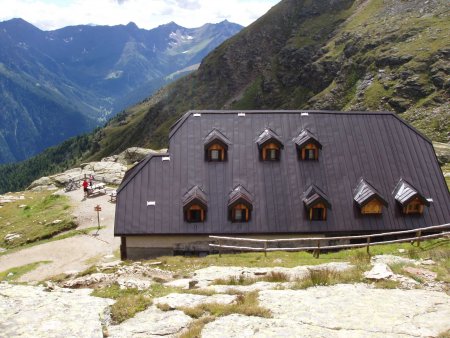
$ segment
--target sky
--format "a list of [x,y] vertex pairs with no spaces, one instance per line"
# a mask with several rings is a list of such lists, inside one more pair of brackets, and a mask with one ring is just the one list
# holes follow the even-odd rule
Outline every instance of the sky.
[[182,26],[190,28],[198,27],[206,23],[215,23],[226,20],[247,26],[265,13],[280,0],[0,0],[0,22],[14,18],[21,18],[44,30],[52,30],[71,25],[87,24],[104,25],[111,25],[126,24],[133,21],[141,28],[149,29],[173,21]]

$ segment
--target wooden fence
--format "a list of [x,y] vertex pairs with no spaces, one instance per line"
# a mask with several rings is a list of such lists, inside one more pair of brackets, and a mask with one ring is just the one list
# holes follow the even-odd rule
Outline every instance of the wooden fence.
[[[368,254],[371,246],[395,243],[410,242],[419,246],[422,240],[442,237],[446,236],[450,236],[450,231],[444,231],[450,229],[450,223],[446,224],[421,228],[409,230],[383,233],[364,235],[353,236],[321,237],[287,238],[283,239],[259,239],[231,237],[213,236],[208,237],[218,241],[218,244],[209,244],[210,247],[218,248],[220,257],[223,250],[253,251],[262,252],[266,255],[271,251],[313,251],[314,257],[318,258],[320,254],[320,250],[335,249],[341,249],[367,247],[366,248]],[[283,242],[317,242],[316,246],[283,247],[269,248],[267,244],[274,243],[281,243]],[[332,240],[365,240],[365,243],[348,244],[321,246],[321,242]],[[372,239],[378,237],[401,236],[412,233],[415,234],[413,237],[373,242]],[[262,244],[261,247],[238,246],[222,244],[230,241]],[[442,232],[425,235],[424,233],[436,232],[440,231]]]

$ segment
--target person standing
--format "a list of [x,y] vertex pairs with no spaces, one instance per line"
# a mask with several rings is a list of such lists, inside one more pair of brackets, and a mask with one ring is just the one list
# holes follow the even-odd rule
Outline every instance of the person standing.
[[90,173],[89,180],[89,185],[92,187],[93,186],[94,176],[91,174]]
[[87,180],[85,179],[84,179],[82,184],[84,192],[84,197],[86,198],[88,195],[88,185],[89,185]]

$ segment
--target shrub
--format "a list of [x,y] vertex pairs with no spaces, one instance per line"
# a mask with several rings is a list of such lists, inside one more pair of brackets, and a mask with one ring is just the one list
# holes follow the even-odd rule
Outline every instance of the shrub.
[[111,319],[114,324],[118,324],[134,316],[138,312],[145,310],[148,306],[152,304],[152,299],[148,296],[139,294],[137,295],[129,295],[118,298],[116,302],[110,307],[111,313]]

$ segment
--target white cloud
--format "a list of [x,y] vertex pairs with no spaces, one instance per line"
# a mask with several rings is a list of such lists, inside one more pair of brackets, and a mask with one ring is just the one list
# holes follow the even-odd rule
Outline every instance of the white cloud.
[[139,27],[148,29],[172,21],[186,27],[198,27],[206,23],[216,23],[225,19],[246,26],[261,16],[280,0],[148,0],[7,0],[0,0],[0,21],[20,17],[42,29],[47,30],[55,29],[70,25],[86,24],[109,25],[126,24],[131,21],[136,23]]

